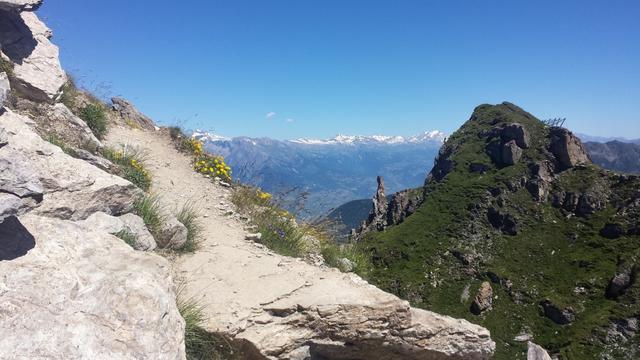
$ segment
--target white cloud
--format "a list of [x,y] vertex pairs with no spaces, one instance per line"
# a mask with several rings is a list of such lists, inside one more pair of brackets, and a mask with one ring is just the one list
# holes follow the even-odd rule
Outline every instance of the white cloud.
[[271,111],[272,112],[268,112],[266,115],[267,120],[268,119],[273,118],[276,114],[275,112]]
[[292,123],[296,120],[292,118],[291,118],[287,118],[286,121],[288,123]]

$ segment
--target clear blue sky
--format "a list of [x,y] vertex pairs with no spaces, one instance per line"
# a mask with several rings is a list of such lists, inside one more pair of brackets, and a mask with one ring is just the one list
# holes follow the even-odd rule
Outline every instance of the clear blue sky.
[[203,127],[225,135],[267,136],[276,138],[329,137],[339,133],[408,135],[436,128],[450,133],[459,127],[477,104],[512,101],[539,117],[568,117],[568,126],[575,131],[594,135],[640,137],[640,1],[634,0],[617,1],[417,0],[256,0],[132,1],[46,0],[39,13],[54,31],[54,41],[60,46],[63,66],[100,94],[121,95],[131,99],[145,112],[160,123],[183,122],[187,128]]

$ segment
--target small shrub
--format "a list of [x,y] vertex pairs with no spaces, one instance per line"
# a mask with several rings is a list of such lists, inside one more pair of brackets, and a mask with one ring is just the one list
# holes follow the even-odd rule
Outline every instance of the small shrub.
[[113,163],[119,166],[121,171],[121,176],[130,181],[144,191],[148,191],[151,186],[152,180],[151,176],[144,166],[141,153],[131,149],[125,148],[122,150],[116,150],[108,148],[102,149],[102,155]]
[[202,142],[196,139],[192,138],[183,138],[180,142],[180,146],[179,150],[186,153],[190,154],[194,156],[200,156],[204,154],[203,146]]
[[125,229],[114,235],[122,240],[131,247],[134,248],[135,245],[137,241],[137,239],[136,235]]
[[85,121],[94,134],[98,139],[104,139],[107,132],[107,121],[105,109],[103,105],[99,104],[89,104],[83,108],[80,112],[79,116]]
[[169,133],[172,140],[177,140],[186,138],[186,136],[183,131],[179,126],[172,126],[167,129],[169,129]]
[[186,203],[178,213],[176,217],[178,221],[182,223],[188,230],[187,240],[183,247],[180,250],[184,252],[194,252],[199,246],[202,236],[203,229],[202,225],[198,219],[198,213],[196,207],[193,203]]
[[185,322],[185,344],[187,360],[223,360],[240,359],[244,358],[242,354],[236,350],[226,338],[218,334],[207,332],[203,327],[207,319],[204,313],[204,306],[192,297],[186,297],[183,285],[178,289],[177,298],[177,306],[179,311]]
[[202,174],[220,178],[225,181],[231,181],[231,169],[225,162],[223,157],[219,156],[214,156],[206,153],[196,157],[193,167],[195,171]]
[[160,235],[161,230],[165,220],[164,216],[162,214],[162,207],[159,200],[159,197],[155,195],[147,195],[134,202],[134,212],[142,218],[148,229],[156,238]]
[[0,72],[5,72],[9,77],[13,76],[13,65],[10,61],[3,59],[5,58],[0,57]]
[[66,106],[70,110],[74,111],[76,104],[76,99],[78,95],[78,89],[76,85],[75,80],[68,74],[66,83],[62,86],[62,94],[60,98],[60,102]]
[[345,258],[351,261],[354,265],[353,271],[361,276],[365,277],[372,269],[370,258],[362,248],[356,243],[343,244],[341,245],[333,241],[323,241],[321,245],[321,254],[328,266],[340,268],[339,260]]

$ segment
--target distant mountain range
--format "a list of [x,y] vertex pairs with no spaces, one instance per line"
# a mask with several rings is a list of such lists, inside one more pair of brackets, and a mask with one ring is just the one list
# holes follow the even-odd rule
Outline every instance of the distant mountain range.
[[584,144],[593,162],[606,169],[619,172],[640,174],[640,144],[617,141],[610,141],[605,143],[595,142],[586,142]]
[[258,186],[279,198],[285,207],[307,218],[318,217],[349,201],[370,197],[376,190],[376,176],[381,175],[385,178],[389,193],[404,189],[422,186],[426,175],[433,166],[433,161],[446,137],[441,131],[431,131],[411,137],[395,136],[355,136],[339,135],[331,139],[322,140],[318,139],[276,140],[270,138],[226,137],[201,131],[194,131],[193,136],[203,141],[207,150],[224,157],[233,170],[235,179]]
[[622,142],[623,143],[627,143],[640,144],[640,139],[629,139],[621,137],[610,137],[594,136],[582,134],[575,134],[583,142],[593,142],[604,143],[614,141]]

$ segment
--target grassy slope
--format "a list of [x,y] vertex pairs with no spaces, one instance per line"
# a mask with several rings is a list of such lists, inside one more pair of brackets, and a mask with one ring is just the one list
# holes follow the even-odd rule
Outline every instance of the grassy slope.
[[[544,159],[547,145],[547,129],[537,120],[528,114],[506,105],[478,107],[474,113],[475,119],[468,122],[448,140],[448,144],[457,147],[452,158],[457,166],[440,183],[431,182],[427,187],[427,199],[418,212],[401,224],[382,233],[373,234],[366,240],[377,268],[368,278],[383,288],[409,300],[416,306],[467,319],[490,329],[497,344],[496,359],[525,359],[525,343],[517,343],[512,339],[522,331],[533,332],[536,342],[554,352],[560,351],[563,359],[595,359],[603,346],[593,339],[600,337],[599,329],[609,323],[610,318],[623,318],[640,314],[640,291],[635,287],[617,302],[603,297],[606,285],[615,271],[618,258],[638,257],[639,239],[628,237],[612,240],[601,238],[597,232],[614,212],[611,208],[598,212],[587,219],[567,216],[547,203],[536,203],[524,187],[511,193],[505,185],[527,175],[526,161]],[[531,134],[532,146],[526,150],[520,164],[499,169],[494,166],[485,174],[473,174],[468,171],[471,162],[492,164],[484,150],[485,140],[477,134],[494,126],[495,120],[522,123]],[[486,219],[486,210],[472,211],[487,199],[487,189],[499,187],[507,200],[504,208],[518,219],[519,231],[516,236],[505,235],[493,229]],[[522,295],[520,305],[498,284],[492,284],[496,298],[493,310],[480,316],[471,315],[469,308],[480,283],[488,279],[486,272],[493,272],[503,279],[512,280],[514,291]],[[545,297],[562,306],[571,306],[577,310],[577,320],[570,326],[560,326],[542,316],[538,304]],[[571,169],[561,174],[559,182],[565,191],[587,187],[603,175],[599,169],[588,167],[584,169]],[[483,259],[475,263],[475,273],[450,254],[455,250],[462,253],[479,254]],[[586,295],[575,295],[574,290],[578,285],[587,288]],[[461,294],[468,285],[471,295],[468,300],[461,300]]]

